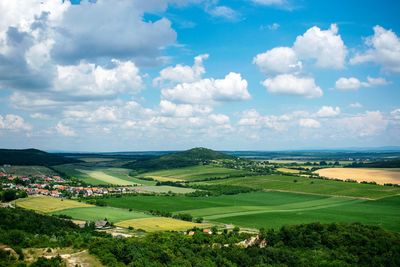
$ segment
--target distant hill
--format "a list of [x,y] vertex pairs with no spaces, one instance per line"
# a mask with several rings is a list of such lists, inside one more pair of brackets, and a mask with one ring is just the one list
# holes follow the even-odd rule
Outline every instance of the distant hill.
[[135,161],[124,166],[130,168],[138,172],[152,171],[155,170],[167,169],[185,167],[197,165],[202,162],[207,162],[212,160],[225,159],[233,159],[234,157],[220,152],[214,151],[210,149],[204,148],[194,148],[189,150],[165,155],[155,158]]
[[34,165],[49,166],[63,164],[80,162],[79,160],[68,158],[58,155],[48,153],[40,150],[34,149],[24,149],[20,150],[14,149],[0,149],[0,165],[6,164],[15,165]]
[[387,160],[371,162],[364,163],[362,162],[354,162],[345,167],[360,168],[400,168],[400,159],[394,159],[390,160]]

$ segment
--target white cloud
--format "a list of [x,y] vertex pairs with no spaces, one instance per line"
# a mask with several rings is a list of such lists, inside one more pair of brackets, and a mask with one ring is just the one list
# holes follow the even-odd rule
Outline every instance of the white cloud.
[[275,23],[271,23],[273,24],[267,25],[267,26],[269,30],[275,30],[279,29],[280,25],[281,24]]
[[208,116],[210,117],[209,118],[215,123],[220,125],[225,124],[229,124],[230,120],[230,119],[227,115],[221,114],[212,114]]
[[342,77],[338,79],[335,83],[335,88],[341,90],[357,90],[364,87],[368,87],[383,86],[389,84],[389,82],[385,79],[380,77],[376,78],[374,78],[367,76],[367,81],[363,82],[362,82],[358,79],[354,77],[350,77],[348,78]]
[[299,124],[301,127],[308,128],[320,128],[320,122],[314,119],[308,118],[304,118],[299,120]]
[[393,119],[398,120],[400,121],[400,108],[398,109],[396,109],[390,112],[391,115]]
[[362,104],[358,102],[353,102],[355,103],[351,103],[349,106],[352,108],[361,108],[364,106]]
[[301,69],[301,63],[298,58],[295,52],[292,48],[288,47],[277,47],[255,56],[252,63],[257,65],[261,71],[267,74],[272,73],[285,73],[294,72]]
[[30,116],[31,118],[45,120],[45,119],[49,119],[50,117],[49,115],[39,112],[34,112],[36,113],[32,113]]
[[359,64],[367,62],[372,62],[377,64],[381,66],[384,71],[391,72],[400,73],[400,38],[392,30],[388,30],[378,25],[373,28],[374,30],[374,35],[369,37],[365,39],[365,44],[368,48],[364,53],[360,53],[355,55],[350,61],[351,64]]
[[64,123],[59,122],[55,127],[55,130],[60,134],[67,137],[72,137],[77,136],[76,132],[68,126],[63,124]]
[[79,96],[111,96],[121,92],[136,93],[142,88],[142,79],[139,74],[139,70],[133,62],[129,61],[120,61],[115,59],[111,61],[114,66],[108,69],[97,65],[84,62],[80,62],[80,65],[57,66],[57,77],[54,90],[58,92],[63,92],[68,95]]
[[239,16],[237,12],[231,8],[227,6],[223,6],[221,5],[219,6],[215,6],[207,8],[206,11],[211,15],[215,17],[220,17],[229,20],[236,20],[238,17]]
[[335,85],[336,89],[345,90],[355,90],[359,89],[362,85],[362,83],[356,78],[352,77],[348,78],[342,77],[335,82]]
[[318,111],[316,114],[319,117],[334,117],[340,114],[340,112],[341,112],[339,107],[326,106],[322,106]]
[[205,69],[203,65],[203,61],[207,59],[210,56],[207,54],[203,54],[195,57],[193,66],[190,66],[178,64],[174,66],[167,67],[160,71],[160,76],[154,79],[153,82],[154,85],[162,84],[164,81],[181,82],[193,82],[200,79],[205,72]]
[[32,127],[30,124],[26,123],[24,119],[21,117],[17,115],[12,114],[8,114],[4,116],[4,117],[0,115],[0,129],[9,130],[19,131],[20,130],[24,130],[28,131],[32,129]]
[[252,0],[253,3],[266,6],[280,6],[288,4],[286,0]]
[[161,100],[160,103],[160,108],[161,114],[168,116],[179,117],[190,117],[194,115],[195,114],[207,114],[211,112],[212,108],[207,106],[203,106],[187,104],[176,104],[167,100]]
[[343,132],[346,136],[359,137],[363,137],[374,136],[379,134],[386,130],[388,123],[388,121],[380,111],[367,111],[367,112],[349,117],[341,118],[337,120],[335,124],[336,126],[335,128]]
[[182,83],[177,85],[173,88],[168,88],[162,89],[162,96],[168,100],[186,103],[209,104],[216,101],[237,101],[250,99],[250,95],[247,89],[247,81],[241,77],[242,76],[238,73],[231,72],[226,75],[224,79],[212,79],[214,78],[200,80],[190,83]]
[[296,52],[299,58],[304,59],[312,59],[316,60],[316,65],[323,68],[335,68],[339,69],[344,67],[347,49],[340,35],[338,35],[338,28],[336,24],[332,24],[329,30],[321,30],[319,27],[315,26],[307,30],[302,36],[298,36],[294,44],[293,48]]
[[271,78],[267,79],[262,83],[266,88],[268,92],[279,94],[290,94],[304,96],[308,98],[314,98],[323,96],[323,91],[315,83],[314,79],[310,77],[297,77],[291,74],[282,74]]

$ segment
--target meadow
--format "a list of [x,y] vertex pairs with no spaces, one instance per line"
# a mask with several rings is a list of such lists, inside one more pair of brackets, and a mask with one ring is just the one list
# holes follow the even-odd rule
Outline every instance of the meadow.
[[144,218],[140,219],[128,220],[116,223],[116,226],[127,228],[131,227],[135,229],[140,229],[144,230],[148,232],[159,231],[184,231],[195,227],[199,227],[204,228],[209,226],[208,224],[204,224],[196,223],[185,221],[169,218],[163,217],[154,217],[150,218]]
[[148,172],[140,175],[146,177],[152,178],[156,180],[163,181],[188,181],[190,182],[203,180],[209,178],[225,178],[231,176],[243,176],[249,173],[245,171],[213,166],[211,165],[198,165],[200,166],[195,166],[165,170],[152,172]]
[[38,196],[36,197],[32,197],[24,198],[16,200],[16,204],[17,206],[25,209],[34,210],[39,212],[48,213],[67,209],[74,208],[82,208],[91,207],[93,206],[85,203],[72,200],[56,198],[45,196]]
[[370,182],[375,182],[382,185],[386,183],[396,184],[400,184],[400,168],[381,168],[377,169],[369,168],[326,168],[322,169],[315,171],[315,172],[324,177],[342,179],[342,180],[351,179],[355,180],[359,182],[365,181]]
[[373,225],[379,225],[389,230],[400,231],[400,196],[384,198],[379,200],[368,200],[345,197],[333,197],[309,194],[301,194],[270,191],[272,192],[254,192],[228,196],[204,197],[170,196],[127,196],[120,198],[105,198],[106,205],[123,208],[130,208],[141,211],[152,210],[157,210],[175,213],[188,213],[195,217],[202,217],[209,223],[215,222],[253,228],[277,228],[287,225],[319,221],[324,222],[360,222]]
[[91,221],[103,220],[106,219],[111,222],[116,222],[133,219],[153,217],[149,215],[142,212],[134,211],[130,211],[126,209],[115,208],[111,207],[83,207],[81,208],[70,208],[63,210],[54,212],[51,214],[62,215],[66,215],[78,220]]
[[213,184],[228,185],[245,186],[261,190],[270,190],[314,194],[319,194],[333,196],[342,196],[369,199],[378,199],[384,197],[392,196],[400,194],[400,187],[382,186],[378,185],[353,183],[340,181],[317,179],[296,176],[276,175],[266,175],[264,176],[251,176],[240,178],[236,178],[220,180],[201,182],[201,184]]

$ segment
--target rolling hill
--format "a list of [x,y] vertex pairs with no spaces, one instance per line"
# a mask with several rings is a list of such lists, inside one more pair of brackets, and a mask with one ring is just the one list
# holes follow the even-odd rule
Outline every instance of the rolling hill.
[[208,162],[212,160],[225,159],[234,159],[235,157],[219,152],[210,149],[204,148],[194,148],[192,149],[175,153],[164,155],[156,158],[141,160],[126,164],[125,167],[132,169],[138,172],[152,171],[156,170],[176,168],[192,166]]
[[80,162],[79,160],[68,158],[62,156],[49,153],[40,150],[34,149],[0,149],[0,164],[21,165],[32,165],[51,166],[55,165]]

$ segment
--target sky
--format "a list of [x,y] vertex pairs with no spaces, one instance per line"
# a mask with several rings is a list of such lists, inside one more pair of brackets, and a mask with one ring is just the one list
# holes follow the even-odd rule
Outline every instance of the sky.
[[178,150],[201,146],[222,150],[281,150],[400,146],[400,1],[380,1],[254,0],[153,0],[139,1],[119,0],[1,0],[0,5],[0,118],[0,148],[35,148],[53,151],[117,151]]

